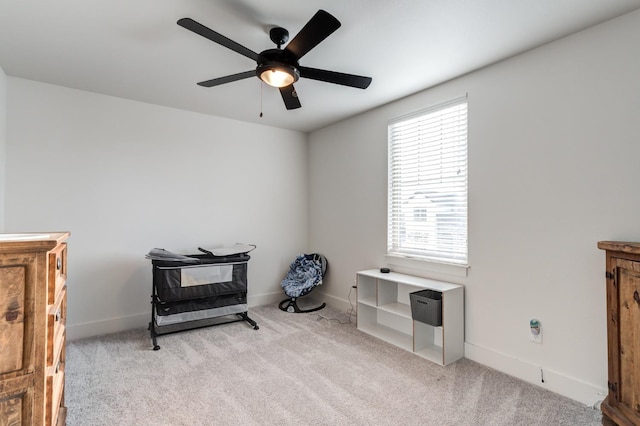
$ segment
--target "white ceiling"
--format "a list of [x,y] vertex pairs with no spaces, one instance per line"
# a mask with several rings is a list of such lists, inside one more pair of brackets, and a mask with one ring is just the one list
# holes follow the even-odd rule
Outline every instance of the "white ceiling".
[[[7,75],[250,122],[307,132],[421,90],[524,51],[639,8],[640,0],[271,0],[0,0],[0,66]],[[277,90],[251,78],[211,88],[196,86],[197,82],[253,69],[256,65],[251,60],[178,26],[175,21],[187,16],[256,52],[274,47],[268,36],[269,28],[277,25],[288,29],[292,38],[318,9],[324,9],[340,20],[343,26],[300,60],[301,65],[373,77],[373,83],[366,91],[302,78],[295,85],[302,105],[300,109],[287,111]]]

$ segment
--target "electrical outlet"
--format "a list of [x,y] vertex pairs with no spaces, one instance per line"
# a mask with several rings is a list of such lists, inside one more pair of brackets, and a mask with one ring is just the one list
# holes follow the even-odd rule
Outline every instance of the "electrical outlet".
[[530,322],[530,331],[529,338],[530,336],[530,341],[541,344],[542,342],[542,327],[540,323],[537,319],[531,319]]

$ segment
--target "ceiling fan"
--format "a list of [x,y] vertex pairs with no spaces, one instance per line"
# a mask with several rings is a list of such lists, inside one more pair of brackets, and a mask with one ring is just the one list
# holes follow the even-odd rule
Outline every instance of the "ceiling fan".
[[333,16],[324,10],[319,10],[307,23],[285,48],[280,48],[289,40],[289,33],[285,28],[275,27],[270,30],[270,38],[278,47],[274,49],[269,49],[257,53],[195,21],[189,18],[183,18],[177,21],[177,24],[193,32],[255,61],[257,65],[255,69],[197,83],[204,87],[211,87],[251,77],[256,76],[266,83],[279,89],[285,105],[288,110],[302,107],[293,85],[300,77],[358,88],[365,89],[370,85],[373,78],[301,66],[298,61],[306,54],[341,26],[340,22]]

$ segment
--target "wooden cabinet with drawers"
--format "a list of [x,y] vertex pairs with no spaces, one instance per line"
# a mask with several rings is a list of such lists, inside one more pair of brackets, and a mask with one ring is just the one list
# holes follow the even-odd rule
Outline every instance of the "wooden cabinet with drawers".
[[67,244],[68,232],[48,233],[0,234],[0,425],[64,425],[66,416],[64,404],[64,367],[65,363]]
[[599,241],[598,248],[606,250],[607,316],[608,352],[608,394],[601,406],[602,412],[617,424],[623,426],[640,426],[640,242]]

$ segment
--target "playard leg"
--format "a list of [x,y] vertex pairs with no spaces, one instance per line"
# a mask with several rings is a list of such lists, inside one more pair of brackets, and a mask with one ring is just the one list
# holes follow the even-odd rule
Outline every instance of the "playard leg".
[[237,314],[242,317],[242,319],[249,323],[253,328],[254,330],[258,330],[259,328],[259,327],[255,321],[250,318],[249,317],[245,311],[244,313]]
[[154,351],[156,351],[160,349],[160,347],[157,343],[157,336],[154,329],[152,322],[150,322],[148,328],[148,329],[150,332],[150,336],[152,340],[153,348]]

